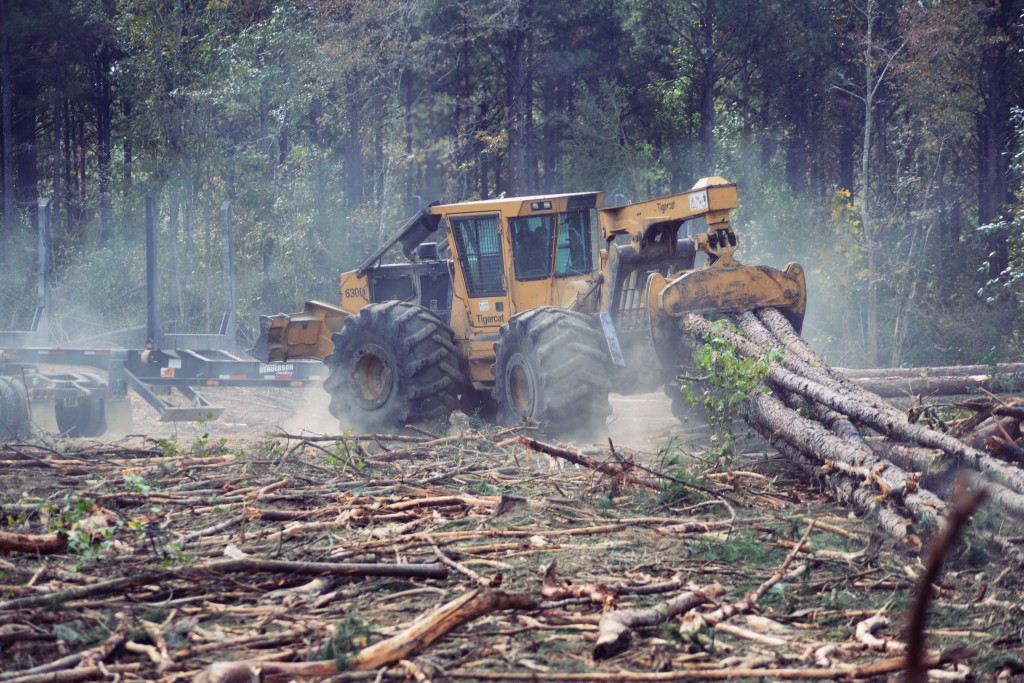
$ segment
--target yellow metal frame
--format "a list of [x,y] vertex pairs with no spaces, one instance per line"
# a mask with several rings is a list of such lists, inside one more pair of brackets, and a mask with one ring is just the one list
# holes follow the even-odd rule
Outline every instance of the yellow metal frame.
[[[674,254],[679,228],[688,221],[702,217],[708,228],[693,237],[693,248],[708,255],[707,266],[666,275],[655,273],[648,278],[641,301],[646,300],[654,345],[661,355],[667,345],[681,345],[676,320],[690,312],[728,311],[769,306],[781,308],[799,330],[806,304],[806,287],[802,267],[791,263],[782,271],[762,266],[744,266],[733,257],[739,242],[729,223],[730,211],[738,207],[737,187],[719,176],[701,179],[691,190],[676,195],[602,210],[603,193],[581,193],[500,199],[432,206],[411,221],[358,270],[344,273],[339,278],[340,306],[308,301],[302,314],[265,316],[261,320],[272,360],[292,358],[324,358],[332,351],[331,334],[343,328],[345,316],[354,315],[371,302],[368,272],[389,247],[401,242],[404,254],[413,259],[412,250],[433,231],[444,229],[452,255],[450,263],[452,302],[449,324],[473,385],[479,390],[493,385],[494,346],[501,328],[513,314],[543,306],[565,307],[585,312],[608,312],[611,305],[612,276],[608,249],[594,254],[593,269],[586,273],[524,281],[515,279],[510,218],[566,213],[574,200],[578,207],[584,194],[598,211],[598,222],[605,244],[627,235],[641,261]],[[503,292],[495,296],[470,296],[453,234],[452,219],[494,216],[499,222]],[[666,358],[674,358],[674,349],[668,349]]]

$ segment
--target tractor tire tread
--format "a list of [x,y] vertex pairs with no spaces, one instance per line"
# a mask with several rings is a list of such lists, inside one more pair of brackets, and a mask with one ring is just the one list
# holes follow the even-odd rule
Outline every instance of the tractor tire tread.
[[[338,419],[351,421],[356,428],[376,431],[403,427],[406,423],[431,421],[445,417],[458,407],[460,391],[468,382],[459,364],[451,329],[435,315],[423,307],[398,301],[365,306],[358,314],[347,318],[343,329],[333,335],[334,351],[324,360],[330,372],[323,386],[331,396],[330,411]],[[391,394],[382,405],[374,409],[366,409],[353,399],[348,382],[351,370],[347,361],[360,346],[369,342],[376,343],[389,353],[394,363]]]

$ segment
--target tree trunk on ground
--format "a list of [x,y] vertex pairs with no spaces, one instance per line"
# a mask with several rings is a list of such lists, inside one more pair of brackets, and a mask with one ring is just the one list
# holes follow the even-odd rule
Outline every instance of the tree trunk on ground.
[[645,626],[656,626],[705,603],[713,600],[724,593],[724,587],[718,584],[713,584],[697,590],[687,591],[665,602],[649,607],[606,611],[600,620],[598,637],[592,654],[595,660],[607,659],[623,651],[628,645],[632,629]]
[[884,497],[896,496],[919,518],[929,519],[937,525],[943,514],[944,505],[938,498],[926,491],[919,491],[916,481],[906,471],[882,461],[867,447],[836,436],[816,422],[803,417],[785,407],[779,399],[754,391],[743,404],[742,415],[750,424],[759,426],[759,431],[780,435],[786,441],[805,453],[815,453],[825,461],[833,461],[845,475],[874,484]]
[[996,392],[1000,390],[1009,388],[1001,377],[987,374],[980,375],[938,376],[913,378],[909,377],[890,377],[868,378],[854,375],[849,378],[864,389],[884,398],[890,398],[922,396],[953,396],[969,394],[978,389],[983,389]]

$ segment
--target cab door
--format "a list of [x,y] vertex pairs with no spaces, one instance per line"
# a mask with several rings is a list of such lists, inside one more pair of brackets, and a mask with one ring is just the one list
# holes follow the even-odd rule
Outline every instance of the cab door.
[[512,298],[513,309],[517,313],[541,306],[552,304],[552,275],[557,215],[552,213],[508,218],[513,269]]
[[[497,339],[500,328],[511,316],[505,268],[506,258],[501,233],[500,216],[497,212],[477,215],[449,216],[449,226],[456,254],[453,266],[456,270],[454,279],[453,324],[458,342],[467,345],[471,379],[475,382],[491,381],[490,366],[494,362],[493,344]],[[465,327],[457,324],[454,318],[460,307],[465,318]]]

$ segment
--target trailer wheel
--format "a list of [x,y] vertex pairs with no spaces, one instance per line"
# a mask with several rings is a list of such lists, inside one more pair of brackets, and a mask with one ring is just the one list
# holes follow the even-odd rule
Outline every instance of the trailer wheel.
[[460,367],[451,329],[435,315],[423,307],[403,302],[366,305],[357,315],[346,318],[344,329],[332,336],[334,351],[324,360],[330,372],[323,385],[331,397],[329,411],[341,421],[361,430],[373,431],[394,429],[408,423],[425,422],[447,417],[459,404],[459,396],[468,382]]
[[84,391],[74,405],[57,404],[56,409],[57,425],[60,433],[70,437],[94,437],[103,434],[106,430],[104,395],[107,383],[100,377],[92,373],[78,373],[75,385]]
[[515,316],[501,328],[500,338],[495,347],[496,361],[492,368],[495,379],[493,395],[500,408],[499,422],[508,425],[527,419],[545,423],[545,433],[566,438],[600,438],[605,435],[607,416],[612,412],[608,397],[610,388],[608,352],[606,342],[596,323],[590,316],[556,307],[540,307]]
[[29,427],[29,417],[27,403],[27,394],[24,384],[16,378],[7,376],[0,376],[0,440],[13,440],[28,435]]

